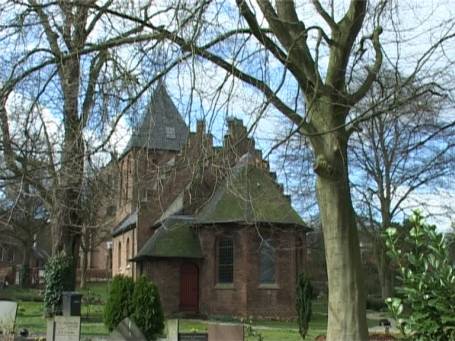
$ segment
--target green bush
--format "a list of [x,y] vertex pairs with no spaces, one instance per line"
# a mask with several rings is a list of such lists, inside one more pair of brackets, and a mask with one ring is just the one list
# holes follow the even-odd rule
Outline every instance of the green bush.
[[132,299],[134,288],[134,281],[130,277],[126,277],[121,275],[117,275],[112,279],[111,287],[105,307],[104,314],[104,323],[110,332],[125,318],[131,316],[133,312]]
[[44,278],[45,282],[44,295],[44,307],[46,316],[52,316],[61,314],[62,304],[62,292],[74,290],[74,269],[72,257],[61,254],[59,254],[49,258],[45,267]]
[[393,315],[399,322],[398,326],[403,334],[413,340],[427,340],[442,341],[455,340],[455,271],[449,260],[447,247],[443,235],[437,232],[435,226],[427,225],[419,213],[415,211],[410,220],[411,228],[399,244],[399,235],[396,228],[390,228],[386,230],[385,237],[388,253],[392,260],[398,267],[400,286],[396,288],[397,297],[389,298],[386,302],[389,309]]
[[313,289],[311,284],[308,278],[301,272],[298,279],[296,294],[296,306],[298,317],[299,333],[304,340],[308,330],[309,323],[311,319],[312,311],[312,303]]
[[157,287],[149,280],[145,276],[141,276],[136,282],[134,289],[132,302],[133,302],[134,311],[132,316],[134,321],[144,334],[149,340],[153,339],[163,331],[164,327],[164,317]]

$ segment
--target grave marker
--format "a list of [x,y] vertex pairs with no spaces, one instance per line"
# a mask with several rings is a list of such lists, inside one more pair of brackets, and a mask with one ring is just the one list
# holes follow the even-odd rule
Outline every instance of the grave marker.
[[179,341],[179,323],[178,319],[169,319],[167,322],[167,340],[170,341]]
[[17,302],[9,301],[0,301],[0,330],[3,335],[13,335],[15,326],[16,315],[17,311]]
[[244,341],[244,326],[241,324],[227,324],[209,323],[208,328],[208,341]]
[[80,341],[80,333],[81,323],[80,316],[55,316],[54,319],[48,319],[47,324],[47,333],[46,340],[51,341]]
[[120,323],[113,332],[109,335],[109,340],[122,341],[146,341],[146,339],[141,331],[133,321],[128,318],[124,318]]

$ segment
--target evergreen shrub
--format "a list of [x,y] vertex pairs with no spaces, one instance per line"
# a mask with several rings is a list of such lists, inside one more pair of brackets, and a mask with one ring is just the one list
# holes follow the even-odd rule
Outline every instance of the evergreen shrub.
[[117,275],[113,277],[109,294],[104,311],[104,323],[108,329],[110,331],[114,330],[123,319],[132,315],[133,311],[132,300],[133,293],[135,285],[132,278],[121,275]]
[[296,306],[298,317],[299,332],[302,338],[304,339],[308,331],[309,321],[310,323],[312,312],[312,305],[313,289],[310,280],[301,272],[298,279],[296,294]]
[[162,333],[164,326],[164,316],[157,287],[148,279],[144,276],[141,276],[135,283],[132,303],[134,310],[132,317],[137,326],[140,328],[148,340],[152,340]]

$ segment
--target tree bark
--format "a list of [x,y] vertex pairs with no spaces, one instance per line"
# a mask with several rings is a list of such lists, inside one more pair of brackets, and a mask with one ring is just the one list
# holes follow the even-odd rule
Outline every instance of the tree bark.
[[391,272],[385,249],[382,246],[377,255],[377,259],[376,264],[377,264],[377,268],[381,290],[381,298],[384,300],[393,295],[392,280],[393,275]]
[[328,318],[327,341],[360,341],[369,339],[366,318],[366,304],[364,283],[362,277],[362,267],[355,213],[352,204],[348,175],[347,156],[347,134],[342,130],[337,132],[323,135],[313,144],[316,156],[315,171],[317,175],[316,188],[324,239],[328,279]]
[[84,249],[82,250],[82,254],[80,266],[80,288],[83,289],[86,287],[86,279],[88,263],[88,250]]
[[31,270],[30,266],[31,256],[31,245],[24,245],[24,251],[22,265],[22,269],[21,273],[22,277],[20,283],[21,287],[24,288],[29,288],[31,284]]
[[328,321],[327,340],[343,340],[350,341],[367,339],[364,285],[363,286],[358,237],[354,214],[352,207],[350,194],[348,186],[343,180],[331,181],[318,176],[317,183],[317,192],[320,208],[326,254],[329,293],[328,310]]

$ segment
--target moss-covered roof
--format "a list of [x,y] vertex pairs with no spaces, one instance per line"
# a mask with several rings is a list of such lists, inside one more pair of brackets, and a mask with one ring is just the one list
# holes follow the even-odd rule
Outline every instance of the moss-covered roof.
[[195,220],[199,223],[205,224],[209,223],[232,222],[259,223],[275,223],[299,225],[305,226],[304,222],[293,208],[288,198],[283,194],[281,189],[267,170],[258,167],[248,162],[236,166],[226,178],[223,184],[218,188],[213,197],[196,216]]
[[137,261],[145,258],[156,257],[192,258],[202,258],[202,253],[198,237],[191,227],[192,219],[188,218],[171,217],[164,221],[160,227],[155,232],[138,253],[134,259]]
[[207,204],[193,217],[187,216],[172,216],[159,223],[161,225],[138,253],[134,260],[138,261],[153,257],[196,258],[203,257],[198,237],[192,226],[228,223],[254,224],[258,223],[271,224],[282,224],[302,227],[308,229],[291,204],[289,199],[283,194],[281,189],[267,170],[257,167],[246,159],[240,162],[224,180]]

